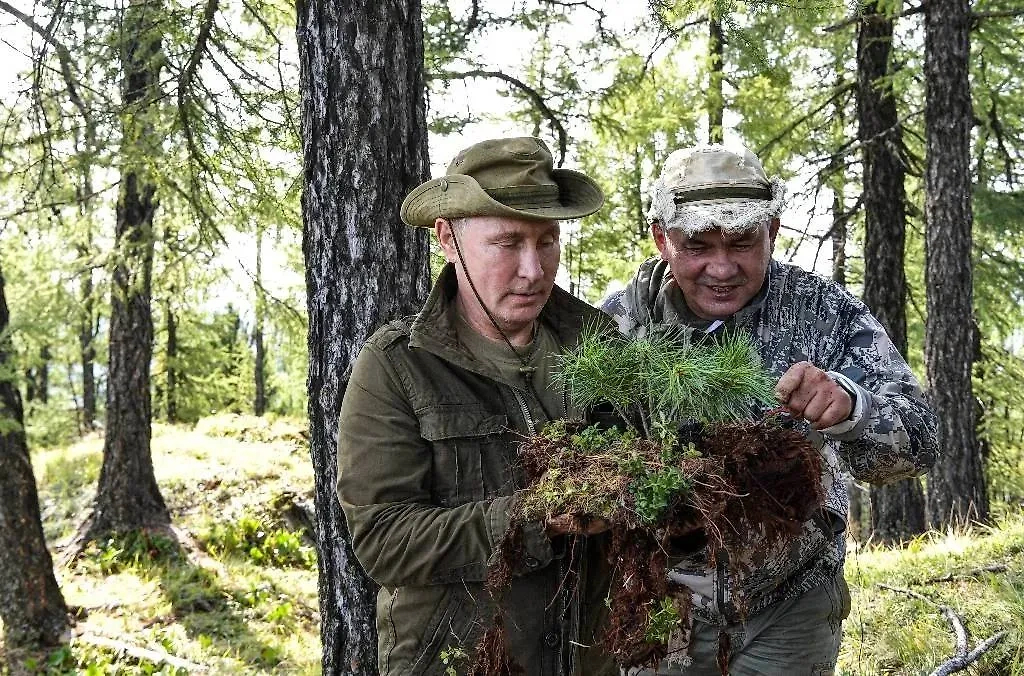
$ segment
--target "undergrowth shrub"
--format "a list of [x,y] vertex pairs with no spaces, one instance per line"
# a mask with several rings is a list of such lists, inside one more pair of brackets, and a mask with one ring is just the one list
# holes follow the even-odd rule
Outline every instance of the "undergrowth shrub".
[[94,568],[104,575],[116,574],[124,570],[145,567],[153,564],[180,561],[183,555],[177,543],[172,539],[162,535],[140,530],[114,534],[101,541],[90,543],[79,558],[78,565],[88,568]]
[[74,675],[83,676],[105,676],[109,674],[128,675],[187,676],[189,671],[184,668],[155,662],[142,658],[126,654],[115,649],[81,643],[74,643],[56,648],[44,658],[29,658],[22,664],[29,673],[56,676]]
[[200,540],[211,555],[220,558],[233,555],[246,557],[256,564],[284,568],[288,567],[310,569],[315,566],[315,551],[303,542],[301,534],[273,525],[263,518],[252,515],[244,515],[235,521],[224,523],[216,523],[204,534],[200,536]]
[[220,414],[200,419],[195,426],[195,431],[209,436],[233,438],[239,441],[269,443],[284,442],[298,445],[305,444],[308,440],[308,427],[304,420],[289,418],[276,418],[265,416],[230,414]]
[[75,409],[61,404],[32,401],[26,402],[24,414],[26,437],[30,448],[48,448],[70,443],[78,438],[80,434],[79,423]]

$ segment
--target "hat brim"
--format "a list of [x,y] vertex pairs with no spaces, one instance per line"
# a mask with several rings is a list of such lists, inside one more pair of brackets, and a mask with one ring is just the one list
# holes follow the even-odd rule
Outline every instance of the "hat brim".
[[514,208],[492,198],[472,176],[461,174],[451,174],[427,181],[416,188],[406,197],[401,206],[401,218],[408,225],[418,227],[433,227],[437,218],[459,218],[477,216],[497,216],[530,220],[572,220],[592,214],[599,210],[604,202],[603,192],[594,181],[582,173],[566,169],[553,169],[550,175],[559,188],[558,206],[518,207]]

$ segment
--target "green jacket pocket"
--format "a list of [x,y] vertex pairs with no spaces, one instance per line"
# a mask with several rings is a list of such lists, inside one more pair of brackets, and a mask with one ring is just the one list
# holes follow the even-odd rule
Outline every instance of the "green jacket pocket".
[[442,506],[450,507],[510,493],[514,482],[512,468],[514,449],[508,433],[508,421],[506,416],[491,413],[478,404],[446,404],[426,407],[417,411],[422,437],[431,444],[432,458],[430,489],[433,498]]

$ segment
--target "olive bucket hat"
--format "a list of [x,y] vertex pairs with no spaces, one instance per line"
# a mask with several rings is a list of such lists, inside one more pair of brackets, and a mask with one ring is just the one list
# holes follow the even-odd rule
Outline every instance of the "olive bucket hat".
[[457,218],[475,216],[499,216],[531,220],[544,219],[562,220],[579,218],[596,212],[603,205],[603,194],[597,183],[582,173],[566,169],[554,168],[551,152],[542,140],[531,137],[520,137],[488,140],[473,145],[459,152],[447,169],[444,176],[427,181],[416,188],[405,198],[401,207],[401,218],[408,226],[433,227],[436,218]]

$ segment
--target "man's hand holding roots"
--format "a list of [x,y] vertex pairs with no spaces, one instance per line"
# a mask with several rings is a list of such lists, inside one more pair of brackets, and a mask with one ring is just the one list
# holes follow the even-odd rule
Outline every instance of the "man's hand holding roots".
[[793,365],[783,374],[775,388],[775,394],[786,412],[793,416],[805,419],[817,430],[825,429],[848,419],[853,409],[853,401],[849,393],[832,379],[827,373],[809,362],[805,361]]

